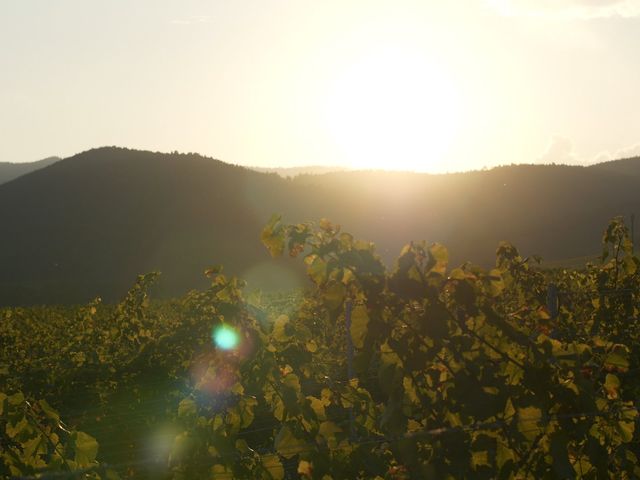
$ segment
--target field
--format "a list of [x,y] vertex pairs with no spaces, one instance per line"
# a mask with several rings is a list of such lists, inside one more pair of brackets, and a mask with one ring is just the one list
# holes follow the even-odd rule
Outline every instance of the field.
[[495,268],[487,271],[469,264],[451,268],[445,246],[413,242],[404,248],[393,269],[387,270],[371,243],[358,240],[324,219],[316,224],[285,225],[275,216],[262,232],[262,241],[273,256],[301,256],[312,283],[307,291],[265,296],[243,294],[243,281],[226,276],[220,266],[205,271],[211,287],[172,301],[150,300],[148,293],[157,273],[142,275],[120,303],[107,306],[98,299],[85,306],[11,308],[0,311],[0,476],[12,478],[342,479],[541,478],[640,478],[637,399],[640,392],[640,332],[638,325],[640,282],[637,259],[622,220],[614,220],[603,233],[603,257],[578,269],[545,271],[506,242],[498,245]]

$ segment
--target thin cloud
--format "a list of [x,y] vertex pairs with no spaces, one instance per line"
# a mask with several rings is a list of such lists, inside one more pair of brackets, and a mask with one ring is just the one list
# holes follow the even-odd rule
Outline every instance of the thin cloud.
[[208,16],[201,16],[193,15],[195,16],[190,16],[182,18],[176,19],[171,20],[170,23],[176,25],[190,25],[208,23],[212,17]]
[[541,156],[536,159],[536,163],[547,164],[590,165],[601,163],[613,160],[636,157],[640,157],[640,143],[618,149],[612,152],[608,151],[601,152],[591,159],[585,158],[577,154],[574,149],[573,143],[570,139],[560,136],[554,136],[551,141],[547,149]]
[[556,163],[557,164],[574,164],[579,163],[572,144],[571,140],[567,138],[559,136],[554,136],[551,141],[546,151],[537,159],[537,163],[548,164]]
[[618,150],[613,153],[606,151],[602,152],[595,157],[592,163],[600,163],[613,160],[619,159],[636,157],[640,157],[640,143],[624,148]]
[[489,4],[502,15],[539,18],[562,19],[568,20],[575,19],[585,20],[603,18],[631,18],[640,16],[640,0],[487,0]]

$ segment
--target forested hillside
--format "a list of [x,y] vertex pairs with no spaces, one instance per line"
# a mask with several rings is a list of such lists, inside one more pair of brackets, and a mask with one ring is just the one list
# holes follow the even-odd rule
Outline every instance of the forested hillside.
[[223,263],[229,272],[247,279],[250,287],[288,287],[304,281],[299,268],[286,261],[265,260],[258,239],[261,227],[275,211],[294,221],[324,217],[349,226],[356,235],[374,240],[383,259],[390,263],[407,239],[437,241],[448,245],[454,254],[453,261],[473,261],[487,266],[493,263],[497,243],[505,238],[519,245],[525,255],[538,254],[551,261],[599,253],[599,230],[611,217],[640,212],[639,158],[587,167],[552,165],[513,165],[482,171],[441,175],[382,172],[339,172],[321,175],[301,175],[289,180],[193,154],[165,154],[116,148],[102,148],[84,152],[0,186],[0,304],[82,302],[99,295],[110,301],[122,295],[139,272],[162,271],[157,294],[173,297],[199,285],[200,274],[207,265]]
[[60,160],[58,157],[49,157],[39,161],[22,163],[0,162],[0,184],[8,182],[18,177],[52,164]]

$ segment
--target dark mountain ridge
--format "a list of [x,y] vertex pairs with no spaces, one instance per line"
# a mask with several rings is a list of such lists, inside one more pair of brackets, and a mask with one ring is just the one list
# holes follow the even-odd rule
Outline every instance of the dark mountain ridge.
[[328,166],[308,165],[310,166],[292,167],[248,167],[253,170],[265,173],[276,173],[283,177],[293,177],[301,175],[316,175],[351,170],[341,166]]
[[53,156],[38,161],[32,162],[20,163],[0,162],[0,184],[6,183],[14,179],[31,172],[45,167],[54,163],[61,159],[58,157]]
[[491,266],[498,241],[511,240],[526,255],[537,253],[550,260],[578,257],[598,252],[602,230],[613,216],[640,212],[640,159],[623,160],[624,169],[614,162],[607,166],[515,165],[484,171],[438,175],[386,172],[341,172],[283,178],[193,154],[164,154],[111,147],[91,150],[60,161],[0,186],[0,305],[16,304],[84,302],[98,295],[110,302],[125,292],[138,274],[157,269],[163,272],[157,294],[170,297],[206,284],[201,272],[211,264],[224,264],[226,271],[248,279],[251,287],[277,288],[304,281],[300,261],[271,260],[259,239],[261,229],[273,212],[283,213],[285,221],[294,222],[329,218],[357,236],[374,241],[384,259],[391,263],[405,242],[422,239],[441,242],[448,246],[454,264],[467,260]]
[[632,157],[628,158],[613,160],[596,164],[587,168],[603,171],[615,172],[627,175],[640,176],[640,157]]

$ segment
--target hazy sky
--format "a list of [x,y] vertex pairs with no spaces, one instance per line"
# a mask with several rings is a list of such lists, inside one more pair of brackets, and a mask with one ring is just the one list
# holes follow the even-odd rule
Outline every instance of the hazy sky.
[[197,152],[234,163],[261,166],[287,166],[319,164],[408,169],[439,172],[480,168],[497,164],[531,162],[593,163],[597,159],[640,154],[640,0],[469,0],[463,1],[231,0],[2,0],[0,7],[0,161],[32,161],[52,155],[66,156],[94,147],[109,145],[164,151]]

